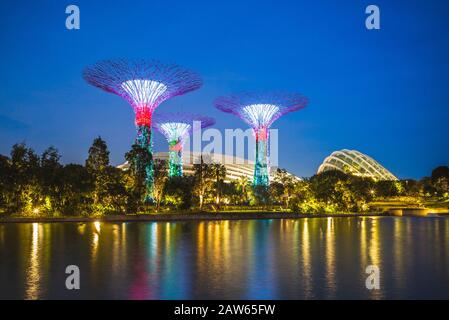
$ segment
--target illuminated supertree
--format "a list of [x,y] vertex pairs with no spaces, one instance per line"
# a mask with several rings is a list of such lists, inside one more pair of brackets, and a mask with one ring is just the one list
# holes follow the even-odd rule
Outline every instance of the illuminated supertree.
[[268,150],[269,128],[273,122],[286,113],[296,111],[305,107],[308,102],[307,98],[299,94],[288,94],[276,92],[270,93],[243,93],[224,97],[220,97],[215,100],[215,107],[222,111],[236,115],[252,127],[256,142],[255,159],[255,164],[253,185],[258,186],[269,186],[269,169]]
[[137,128],[136,144],[145,149],[149,155],[147,163],[144,164],[146,169],[146,184],[147,186],[146,197],[147,201],[152,201],[153,181],[152,134],[151,136],[152,115],[155,109],[164,101],[172,97],[184,94],[199,88],[202,84],[202,80],[198,74],[173,64],[164,64],[156,60],[136,60],[130,61],[122,59],[116,60],[104,60],[86,68],[83,72],[84,79],[89,83],[107,92],[114,93],[126,99],[133,108],[135,113],[135,124]]
[[[216,122],[213,118],[187,113],[168,113],[160,114],[156,113],[154,116],[154,127],[167,139],[169,146],[169,176],[182,176],[182,152],[185,139],[195,130],[208,127],[214,124]],[[198,124],[194,126],[194,122]]]

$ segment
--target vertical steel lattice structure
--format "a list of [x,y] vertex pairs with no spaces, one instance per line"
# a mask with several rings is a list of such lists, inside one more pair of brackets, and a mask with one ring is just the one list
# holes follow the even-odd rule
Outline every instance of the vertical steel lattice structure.
[[151,129],[153,112],[160,104],[171,97],[178,96],[197,89],[202,85],[201,77],[196,73],[185,69],[175,64],[164,64],[156,60],[130,60],[119,59],[115,60],[106,60],[100,61],[91,66],[86,67],[83,72],[83,77],[88,83],[101,89],[107,92],[113,93],[122,97],[132,106],[135,113],[135,123],[137,130],[136,144],[145,149],[149,156],[145,165],[147,190],[146,191],[146,199],[152,202],[153,184],[152,135]]
[[217,98],[214,103],[215,107],[222,111],[236,115],[252,127],[256,142],[254,175],[253,182],[254,186],[269,186],[269,155],[268,151],[269,133],[269,129],[273,122],[286,113],[296,111],[305,107],[308,103],[308,99],[300,94],[292,93],[271,92],[267,93],[243,93]]
[[[182,152],[185,139],[192,133],[194,129],[206,128],[214,124],[215,120],[212,118],[194,114],[186,113],[166,113],[160,114],[156,113],[154,116],[154,128],[160,132],[166,138],[169,145],[169,177],[178,176],[182,176],[183,172]],[[198,122],[198,125],[194,126],[194,122]]]

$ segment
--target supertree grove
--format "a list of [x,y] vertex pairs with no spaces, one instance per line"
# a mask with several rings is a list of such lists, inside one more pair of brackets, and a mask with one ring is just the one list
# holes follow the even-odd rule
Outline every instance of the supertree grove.
[[217,98],[214,103],[215,107],[222,111],[236,115],[252,127],[256,142],[254,175],[253,182],[254,186],[269,186],[269,156],[268,151],[269,129],[273,122],[283,115],[303,108],[308,104],[308,99],[300,94],[290,93],[271,92],[269,93],[243,93]]
[[152,117],[154,110],[163,102],[171,97],[178,96],[197,89],[201,87],[202,83],[201,77],[196,73],[185,69],[177,65],[171,64],[164,64],[156,60],[130,60],[119,59],[117,60],[105,60],[98,62],[91,66],[85,68],[83,72],[83,77],[88,83],[101,89],[107,92],[113,93],[126,99],[133,108],[135,113],[135,123],[137,130],[136,143],[148,153],[149,157],[144,157],[148,159],[144,165],[146,174],[146,201],[152,201],[153,183],[152,132],[151,134]]
[[[185,139],[192,133],[194,129],[206,128],[214,124],[215,122],[214,118],[187,113],[166,113],[160,114],[156,113],[154,116],[154,127],[167,139],[169,146],[169,176],[182,176],[183,172],[182,171],[182,152]],[[194,122],[198,122],[198,126],[193,125]]]

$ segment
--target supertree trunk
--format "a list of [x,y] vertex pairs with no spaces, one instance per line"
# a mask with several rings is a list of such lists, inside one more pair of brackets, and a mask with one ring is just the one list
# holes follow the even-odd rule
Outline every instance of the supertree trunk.
[[[144,166],[146,175],[145,178],[146,185],[145,202],[153,202],[154,170],[154,164],[152,152],[152,134],[150,125],[137,125],[137,132],[136,143],[147,152],[147,156],[137,159],[140,168],[140,166]],[[143,162],[145,163],[140,163],[139,162]]]
[[169,142],[169,176],[171,177],[178,176],[182,176],[183,174],[182,157],[182,142],[178,140],[174,140]]
[[151,129],[153,112],[159,107],[161,103],[173,97],[182,95],[197,89],[202,85],[201,77],[196,73],[173,64],[164,64],[156,60],[137,59],[133,60],[116,59],[100,61],[84,69],[83,76],[87,82],[105,91],[122,97],[131,105],[136,115],[135,122],[137,129],[136,144],[145,149],[146,153],[141,155],[136,159],[141,176],[145,170],[146,197],[147,202],[153,202],[154,183],[154,172],[152,152],[152,138]]
[[183,161],[182,156],[183,148],[183,144],[188,136],[193,132],[194,128],[193,123],[196,122],[200,125],[194,129],[207,127],[215,123],[215,120],[209,117],[202,116],[188,113],[156,113],[154,116],[153,127],[162,134],[166,138],[169,145],[169,177],[178,177],[183,175]]
[[268,129],[263,127],[255,129],[256,147],[255,164],[254,175],[254,179],[253,184],[256,186],[269,186],[269,181],[268,170],[269,172],[268,163]]
[[308,99],[300,94],[294,93],[269,92],[259,93],[243,92],[243,93],[217,98],[214,103],[215,107],[224,112],[236,115],[253,128],[256,141],[256,152],[253,186],[268,186],[269,184],[268,131],[273,122],[285,114],[291,112],[304,108],[308,104]]

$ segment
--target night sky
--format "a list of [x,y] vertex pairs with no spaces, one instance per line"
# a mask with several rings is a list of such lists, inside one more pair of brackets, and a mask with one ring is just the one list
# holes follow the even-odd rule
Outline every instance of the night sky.
[[[51,144],[58,148],[64,163],[84,163],[91,141],[99,134],[108,142],[113,165],[121,163],[135,136],[132,108],[122,98],[104,92],[85,83],[81,75],[84,67],[98,60],[110,58],[154,58],[168,62],[174,62],[199,72],[203,76],[204,85],[201,89],[163,103],[158,111],[186,111],[210,115],[217,119],[216,129],[246,128],[245,124],[234,116],[217,111],[211,103],[217,96],[245,90],[279,90],[299,92],[310,98],[310,105],[305,109],[288,115],[275,122],[273,128],[280,129],[279,165],[300,176],[312,176],[324,158],[333,151],[345,148],[358,150],[371,156],[400,178],[418,178],[428,175],[435,166],[449,164],[448,126],[449,122],[449,1],[244,1],[92,1],[21,1],[2,1],[0,5],[0,74],[2,86],[0,93],[0,153],[8,154],[13,143],[24,141],[40,153]],[[381,12],[381,30],[368,31],[365,27],[365,7],[370,4],[379,5]],[[78,5],[81,12],[81,30],[65,29],[65,7],[70,4]],[[168,148],[158,133],[155,140],[155,149],[164,151]]]

